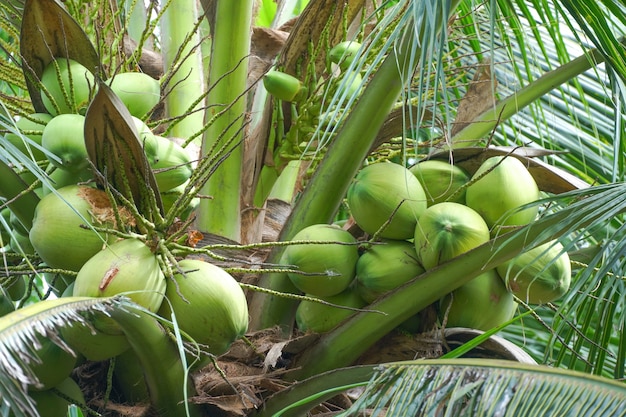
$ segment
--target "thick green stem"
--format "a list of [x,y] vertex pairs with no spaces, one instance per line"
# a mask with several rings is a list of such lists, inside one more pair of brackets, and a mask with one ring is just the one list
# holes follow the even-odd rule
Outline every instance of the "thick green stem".
[[275,394],[266,401],[263,409],[254,417],[294,417],[306,415],[308,411],[316,405],[351,387],[362,385],[368,382],[375,372],[378,365],[364,365],[346,368],[336,369],[317,375],[293,385]]
[[547,235],[544,230],[566,220],[570,225],[576,221],[591,222],[588,214],[566,210],[540,219],[523,230],[502,235],[420,276],[372,304],[367,308],[384,313],[365,312],[357,313],[327,334],[323,335],[319,341],[300,356],[295,365],[296,370],[287,377],[298,380],[335,368],[347,366],[353,362],[379,339],[406,320],[450,292],[484,272],[492,269],[522,252],[531,243],[538,245],[557,238],[558,234]]
[[185,369],[180,352],[175,344],[155,319],[142,310],[136,309],[119,309],[110,312],[112,318],[120,325],[139,360],[143,370],[151,401],[159,415],[200,417],[202,413],[200,407],[196,404],[186,402],[195,392],[193,384]]
[[230,153],[220,166],[211,176],[200,193],[213,198],[201,200],[197,214],[197,225],[200,230],[216,234],[237,241],[241,241],[240,203],[243,148],[242,144],[244,120],[243,116],[246,112],[246,87],[250,41],[253,0],[244,1],[218,0],[215,10],[214,31],[209,78],[212,90],[207,98],[207,119],[213,118],[217,113],[224,112],[214,120],[204,136],[202,146],[202,156],[222,150]]
[[465,147],[470,146],[486,136],[504,121],[516,114],[523,108],[559,86],[581,74],[604,60],[599,51],[594,49],[587,54],[577,58],[545,74],[525,87],[499,102],[492,108],[483,113],[470,124],[452,137],[452,143]]
[[[389,54],[365,89],[362,95],[351,110],[350,114],[342,126],[320,165],[307,186],[281,232],[280,240],[288,240],[303,228],[316,223],[330,223],[338,209],[351,181],[363,162],[387,116],[396,102],[406,83],[419,63],[421,46],[419,41],[414,35],[414,21],[403,31],[406,35],[396,48]],[[257,292],[252,299],[250,308],[253,313],[251,328],[258,329],[269,327],[277,323],[273,320],[280,317],[280,324],[289,326],[293,319],[292,314],[294,301]],[[261,277],[259,285],[276,291],[287,292],[292,285],[279,275],[267,275]],[[276,248],[269,257],[269,262],[274,263],[278,262],[283,248]],[[459,1],[452,1],[449,9],[454,10]]]
[[[160,22],[162,35],[160,38],[162,43],[164,71],[173,75],[167,86],[165,100],[168,117],[174,118],[183,117],[174,121],[168,134],[186,139],[200,131],[203,125],[203,116],[201,111],[189,113],[196,100],[198,100],[204,90],[204,78],[202,64],[202,58],[199,46],[200,38],[197,32],[193,33],[198,21],[198,13],[196,2],[184,0],[171,0],[164,13]],[[199,103],[196,108],[202,107]]]

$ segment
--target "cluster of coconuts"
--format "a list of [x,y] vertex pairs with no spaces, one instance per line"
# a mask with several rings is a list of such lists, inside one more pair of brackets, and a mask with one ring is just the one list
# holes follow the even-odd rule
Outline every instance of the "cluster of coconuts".
[[[281,263],[295,270],[288,275],[296,289],[305,294],[335,304],[350,307],[345,309],[310,301],[302,301],[298,306],[296,321],[300,330],[322,332],[330,330],[353,312],[419,275],[487,242],[505,227],[525,225],[534,220],[538,213],[538,205],[523,206],[539,199],[540,192],[534,179],[524,164],[513,156],[497,156],[486,159],[473,175],[447,161],[427,160],[407,168],[396,163],[384,162],[368,165],[361,169],[350,185],[346,197],[352,218],[373,243],[358,248],[358,242],[350,232],[334,225],[315,225],[305,228],[292,239],[299,242],[286,246]],[[523,253],[494,269],[486,271],[441,299],[437,304],[440,319],[447,327],[465,327],[486,330],[511,320],[517,308],[516,297],[529,304],[544,304],[560,298],[569,288],[571,277],[570,258],[560,242],[552,241]]]
[[[247,331],[248,313],[245,295],[238,282],[227,272],[217,266],[201,260],[184,259],[170,266],[175,273],[167,278],[163,272],[165,259],[145,242],[136,238],[120,238],[112,231],[133,225],[133,217],[121,207],[115,210],[106,192],[93,185],[84,139],[85,112],[97,86],[93,74],[78,62],[64,58],[55,60],[46,67],[42,76],[41,98],[48,113],[38,113],[17,119],[16,124],[23,135],[8,134],[7,139],[26,155],[49,166],[47,170],[52,188],[40,188],[35,191],[41,197],[35,209],[30,229],[25,228],[8,208],[2,209],[3,224],[11,226],[11,233],[3,233],[1,250],[36,255],[42,262],[38,267],[62,270],[67,274],[45,274],[44,278],[58,296],[106,297],[123,294],[137,304],[167,320],[174,315],[181,331],[203,347],[203,351],[218,355],[226,351],[232,343]],[[182,192],[192,173],[192,158],[186,150],[170,139],[154,134],[142,120],[160,100],[160,82],[142,73],[118,73],[108,84],[126,106],[133,118],[148,161],[153,170],[166,211]],[[102,361],[128,353],[130,346],[120,328],[108,317],[102,315],[92,317],[93,326],[72,325],[62,328],[62,338],[82,359]],[[66,381],[77,361],[74,356],[69,364],[68,354],[51,341],[45,341],[38,353],[42,358],[42,371],[36,374],[44,384],[37,390],[46,394],[71,383]],[[16,302],[24,297],[27,285],[24,276],[2,284],[2,312],[8,314],[14,310]],[[115,372],[115,381],[128,381],[129,367],[118,367]],[[59,411],[50,404],[59,401],[55,398],[41,398],[42,407]],[[54,375],[57,379],[47,382],[48,375]],[[81,398],[68,394],[68,398]]]

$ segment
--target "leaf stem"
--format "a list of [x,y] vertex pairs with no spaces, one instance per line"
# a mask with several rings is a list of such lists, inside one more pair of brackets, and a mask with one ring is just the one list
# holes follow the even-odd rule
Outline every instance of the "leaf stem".
[[215,83],[207,97],[208,110],[206,117],[210,120],[214,114],[228,106],[227,110],[209,126],[203,137],[202,152],[203,157],[212,149],[220,149],[219,143],[230,142],[236,144],[208,180],[200,192],[214,198],[201,200],[197,212],[197,224],[200,231],[213,233],[237,241],[241,240],[240,204],[243,151],[242,139],[245,121],[241,116],[246,113],[246,88],[250,42],[253,1],[249,0],[242,1],[218,0],[215,9],[214,30],[209,77]]
[[465,147],[470,146],[477,141],[486,136],[501,123],[516,114],[523,108],[532,103],[545,94],[586,71],[605,60],[597,49],[593,49],[589,53],[579,57],[545,74],[525,87],[499,102],[493,107],[481,114],[471,123],[451,138],[452,143]]

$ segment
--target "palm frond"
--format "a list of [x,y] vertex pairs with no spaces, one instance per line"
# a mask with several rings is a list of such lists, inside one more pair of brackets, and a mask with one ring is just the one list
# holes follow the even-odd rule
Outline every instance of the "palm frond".
[[626,411],[626,387],[611,380],[543,366],[522,365],[514,362],[474,359],[452,361],[440,360],[429,360],[390,364],[381,366],[355,404],[340,416],[357,416],[366,411],[374,416],[383,415],[393,416],[408,415],[442,416],[535,416],[546,415],[573,416],[624,415]]
[[60,328],[75,323],[81,323],[89,325],[82,314],[87,312],[108,314],[112,309],[124,309],[132,304],[125,298],[69,298],[41,301],[0,318],[0,400],[3,404],[7,404],[16,417],[38,415],[34,404],[27,391],[29,386],[34,386],[40,383],[30,367],[41,362],[37,352],[41,345],[41,339],[48,339],[69,353],[75,354],[60,337],[59,332]]

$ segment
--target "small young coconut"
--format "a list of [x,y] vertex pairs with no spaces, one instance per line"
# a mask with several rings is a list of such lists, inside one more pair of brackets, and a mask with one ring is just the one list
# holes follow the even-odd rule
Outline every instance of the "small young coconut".
[[384,226],[378,235],[383,238],[402,240],[412,238],[418,219],[427,206],[425,191],[417,179],[408,169],[401,165],[393,163],[376,163],[365,167],[361,169],[349,187],[347,194],[347,202],[354,220],[362,230],[371,235],[377,232]]
[[15,304],[9,294],[5,291],[3,287],[0,287],[0,317],[4,316],[14,311],[15,311]]
[[504,226],[525,225],[535,219],[538,211],[538,206],[532,206],[523,210],[516,210],[522,205],[536,201],[539,197],[539,189],[534,179],[522,162],[514,157],[497,156],[486,159],[472,177],[472,181],[477,180],[468,186],[466,192],[466,205],[479,213],[485,220],[489,227],[496,226]]
[[489,241],[490,237],[489,228],[481,216],[469,207],[454,202],[443,202],[429,207],[421,216],[415,228],[414,243],[417,254],[421,264],[427,270],[431,269],[440,264]]
[[354,279],[356,263],[358,256],[358,250],[355,238],[348,232],[334,225],[316,224],[303,229],[293,237],[292,241],[326,241],[339,243],[315,244],[293,244],[286,247],[280,261],[282,265],[294,267],[305,274],[294,273],[288,273],[289,278],[300,291],[315,296],[322,297],[335,295],[345,290]]
[[128,238],[111,244],[90,258],[78,272],[74,285],[73,296],[104,297],[117,295],[123,293],[136,303],[152,312],[156,312],[160,307],[163,300],[166,288],[166,281],[156,256],[145,243],[138,239]]
[[383,294],[405,283],[424,272],[424,268],[418,263],[416,251],[413,244],[407,241],[397,241],[389,240],[379,244],[374,244],[358,258],[356,265],[356,290],[365,301],[370,303]]
[[568,253],[564,251],[563,245],[557,241],[551,241],[524,252],[506,263],[499,265],[496,269],[510,291],[523,301],[530,304],[542,304],[554,301],[563,296],[569,289],[571,281],[571,265]]
[[28,235],[23,233],[16,229],[13,229],[10,238],[10,242],[9,246],[12,252],[25,255],[31,255],[35,254],[35,250],[30,240]]
[[114,217],[110,202],[105,192],[91,187],[75,185],[71,185],[60,189],[43,197],[36,207],[32,227],[29,234],[30,241],[36,252],[49,267],[74,271],[78,271],[86,261],[102,249],[104,245],[111,237],[82,226],[112,227]]
[[337,64],[342,70],[346,70],[350,65],[361,47],[361,43],[354,41],[344,41],[337,44],[331,48],[328,54],[328,60],[333,63]]
[[263,77],[263,84],[268,93],[278,99],[289,102],[297,101],[305,97],[307,90],[299,79],[289,74],[276,70],[269,70]]
[[216,355],[226,352],[233,342],[245,334],[248,327],[248,311],[246,297],[238,282],[227,272],[216,265],[196,259],[184,259],[177,264],[182,272],[174,275],[174,281],[168,280],[166,292],[166,300],[159,311],[159,315],[171,320],[173,311],[180,329],[186,333],[198,343],[206,346],[209,352]]

